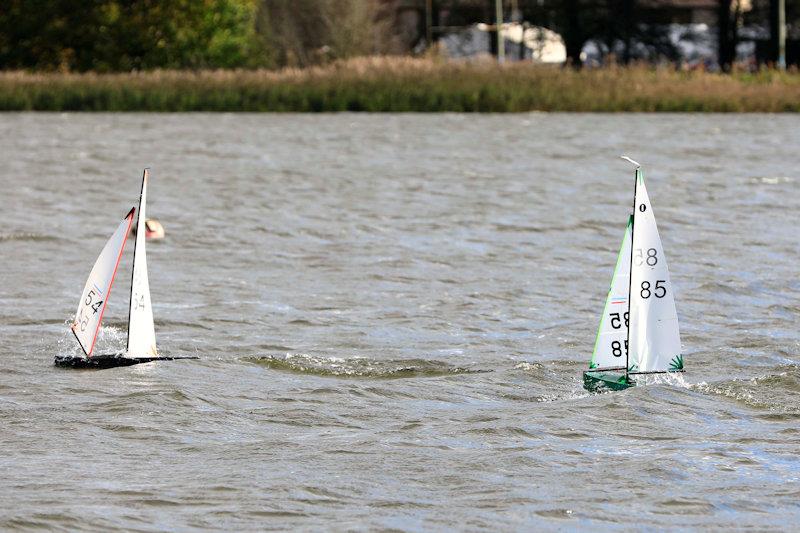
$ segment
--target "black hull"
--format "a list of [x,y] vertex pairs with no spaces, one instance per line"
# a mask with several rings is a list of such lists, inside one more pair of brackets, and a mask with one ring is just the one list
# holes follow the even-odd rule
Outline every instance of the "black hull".
[[187,359],[198,359],[198,357],[189,356],[181,357],[139,357],[137,358],[125,357],[119,354],[96,355],[89,358],[77,356],[56,356],[54,360],[54,365],[60,367],[78,369],[104,369],[129,366],[143,363],[163,361],[167,361]]

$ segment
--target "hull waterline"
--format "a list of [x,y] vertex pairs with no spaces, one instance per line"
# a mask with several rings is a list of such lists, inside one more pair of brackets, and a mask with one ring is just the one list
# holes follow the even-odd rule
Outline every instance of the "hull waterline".
[[56,356],[54,359],[54,365],[59,367],[79,369],[104,369],[129,366],[143,363],[189,359],[200,359],[194,356],[172,357],[126,357],[121,354],[105,354],[90,357],[74,356]]

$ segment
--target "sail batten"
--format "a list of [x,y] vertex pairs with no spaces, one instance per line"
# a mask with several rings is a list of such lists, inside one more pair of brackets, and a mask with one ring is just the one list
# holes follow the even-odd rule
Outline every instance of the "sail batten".
[[133,357],[157,357],[157,351],[146,258],[146,211],[147,189],[149,178],[149,169],[145,169],[143,176],[136,230],[133,264],[131,278],[131,285],[128,326],[128,335],[126,355]]
[[132,208],[109,239],[97,259],[91,271],[83,290],[71,329],[87,358],[92,355],[112,287],[132,223],[136,208]]

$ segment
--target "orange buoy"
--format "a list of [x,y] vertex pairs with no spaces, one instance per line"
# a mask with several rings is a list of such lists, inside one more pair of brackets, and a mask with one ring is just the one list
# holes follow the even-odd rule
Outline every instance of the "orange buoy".
[[[146,239],[162,239],[165,237],[165,233],[164,229],[162,225],[158,220],[149,218],[145,222],[146,233],[145,235]],[[136,226],[134,225],[131,231],[131,235],[135,236],[136,232]]]

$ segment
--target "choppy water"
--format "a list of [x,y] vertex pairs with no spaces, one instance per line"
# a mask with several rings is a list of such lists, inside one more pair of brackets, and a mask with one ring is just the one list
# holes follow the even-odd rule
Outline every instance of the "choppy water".
[[[684,527],[789,529],[800,522],[800,241],[799,117],[680,115],[206,115],[0,114],[2,169],[0,328],[0,529],[122,530],[393,529],[403,530]],[[631,199],[632,173],[621,152],[642,161],[672,273],[688,373],[616,394],[588,395],[581,390],[580,371],[586,366]],[[148,257],[158,341],[164,355],[198,355],[202,359],[89,372],[55,369],[53,355],[78,351],[67,327],[86,277],[105,240],[138,197],[141,168],[152,165],[149,214],[163,221],[168,238],[149,244]],[[123,347],[128,271],[122,270],[108,309],[100,348]]]

